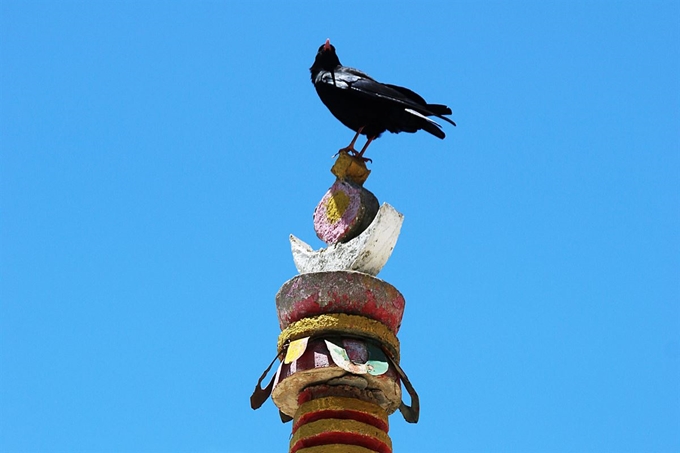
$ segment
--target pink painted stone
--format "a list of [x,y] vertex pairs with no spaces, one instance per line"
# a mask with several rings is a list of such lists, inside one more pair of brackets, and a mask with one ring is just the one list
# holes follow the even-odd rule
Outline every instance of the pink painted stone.
[[337,179],[316,207],[313,218],[314,222],[314,227],[318,237],[327,244],[334,244],[340,242],[346,242],[357,236],[368,227],[378,211],[379,205],[377,198],[369,191],[362,187],[351,182]]
[[405,306],[405,300],[399,291],[388,283],[370,275],[351,271],[333,271],[301,274],[291,279],[282,286],[276,296],[276,303],[280,326],[283,331],[291,323],[302,319],[328,313],[341,313],[364,316],[378,321],[384,324],[396,335],[401,323]]

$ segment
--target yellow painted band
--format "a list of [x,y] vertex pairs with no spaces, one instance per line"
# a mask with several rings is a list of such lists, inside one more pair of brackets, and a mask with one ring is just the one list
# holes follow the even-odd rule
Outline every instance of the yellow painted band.
[[368,414],[385,421],[387,423],[388,419],[388,415],[386,411],[378,405],[354,398],[342,397],[326,397],[308,401],[300,405],[295,415],[296,420],[308,413],[316,412],[324,410],[352,410]]
[[327,445],[322,445],[300,449],[296,453],[376,453],[374,450],[359,446],[352,445],[332,444]]
[[342,217],[345,213],[350,203],[350,198],[345,192],[339,191],[330,195],[326,203],[326,218],[330,224],[334,224],[338,222]]
[[302,425],[295,433],[292,437],[290,443],[291,448],[301,440],[309,438],[326,433],[340,433],[357,434],[376,439],[386,445],[392,450],[392,445],[390,437],[383,431],[371,425],[353,420],[339,419],[324,419]]
[[386,346],[388,351],[395,362],[399,363],[400,348],[399,341],[389,328],[380,322],[363,316],[340,313],[330,313],[299,320],[292,323],[282,331],[278,338],[277,350],[281,353],[285,344],[289,341],[320,334],[348,334],[354,336],[366,337],[374,340]]

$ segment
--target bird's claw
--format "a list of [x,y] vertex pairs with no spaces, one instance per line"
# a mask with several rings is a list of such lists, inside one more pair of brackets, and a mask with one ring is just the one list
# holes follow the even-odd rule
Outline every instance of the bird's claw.
[[367,162],[371,162],[372,164],[372,159],[363,157],[362,153],[361,153],[351,146],[347,146],[349,147],[342,148],[332,157],[335,157],[341,153],[347,153],[349,156],[354,158],[360,160],[365,163]]
[[339,149],[337,153],[336,152],[336,156],[341,153],[344,152],[353,156],[358,154],[358,152],[354,147],[350,145],[350,146]]

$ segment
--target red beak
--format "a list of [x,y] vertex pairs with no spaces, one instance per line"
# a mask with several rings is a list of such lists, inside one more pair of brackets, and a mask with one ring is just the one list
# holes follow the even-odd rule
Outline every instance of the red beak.
[[330,39],[327,39],[324,45],[324,50],[330,50],[331,46],[330,41]]

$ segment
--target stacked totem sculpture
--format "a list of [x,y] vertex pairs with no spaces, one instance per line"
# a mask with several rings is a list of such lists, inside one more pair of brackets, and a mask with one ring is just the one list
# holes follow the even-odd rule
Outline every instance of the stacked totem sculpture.
[[[337,178],[314,211],[314,224],[317,236],[329,246],[316,251],[292,235],[290,239],[295,264],[300,274],[285,283],[275,297],[281,330],[277,346],[277,355],[260,379],[251,398],[251,406],[256,410],[271,395],[283,422],[293,421],[289,453],[392,453],[392,446],[388,431],[388,416],[399,409],[408,422],[416,423],[419,415],[418,396],[400,366],[400,348],[397,336],[406,302],[397,289],[376,277],[389,258],[399,235],[403,216],[388,204],[380,206],[375,196],[362,186],[369,174],[363,161],[341,152],[331,171]],[[263,389],[261,384],[277,359],[280,363],[268,386]],[[401,383],[410,395],[411,406],[402,401]]]

